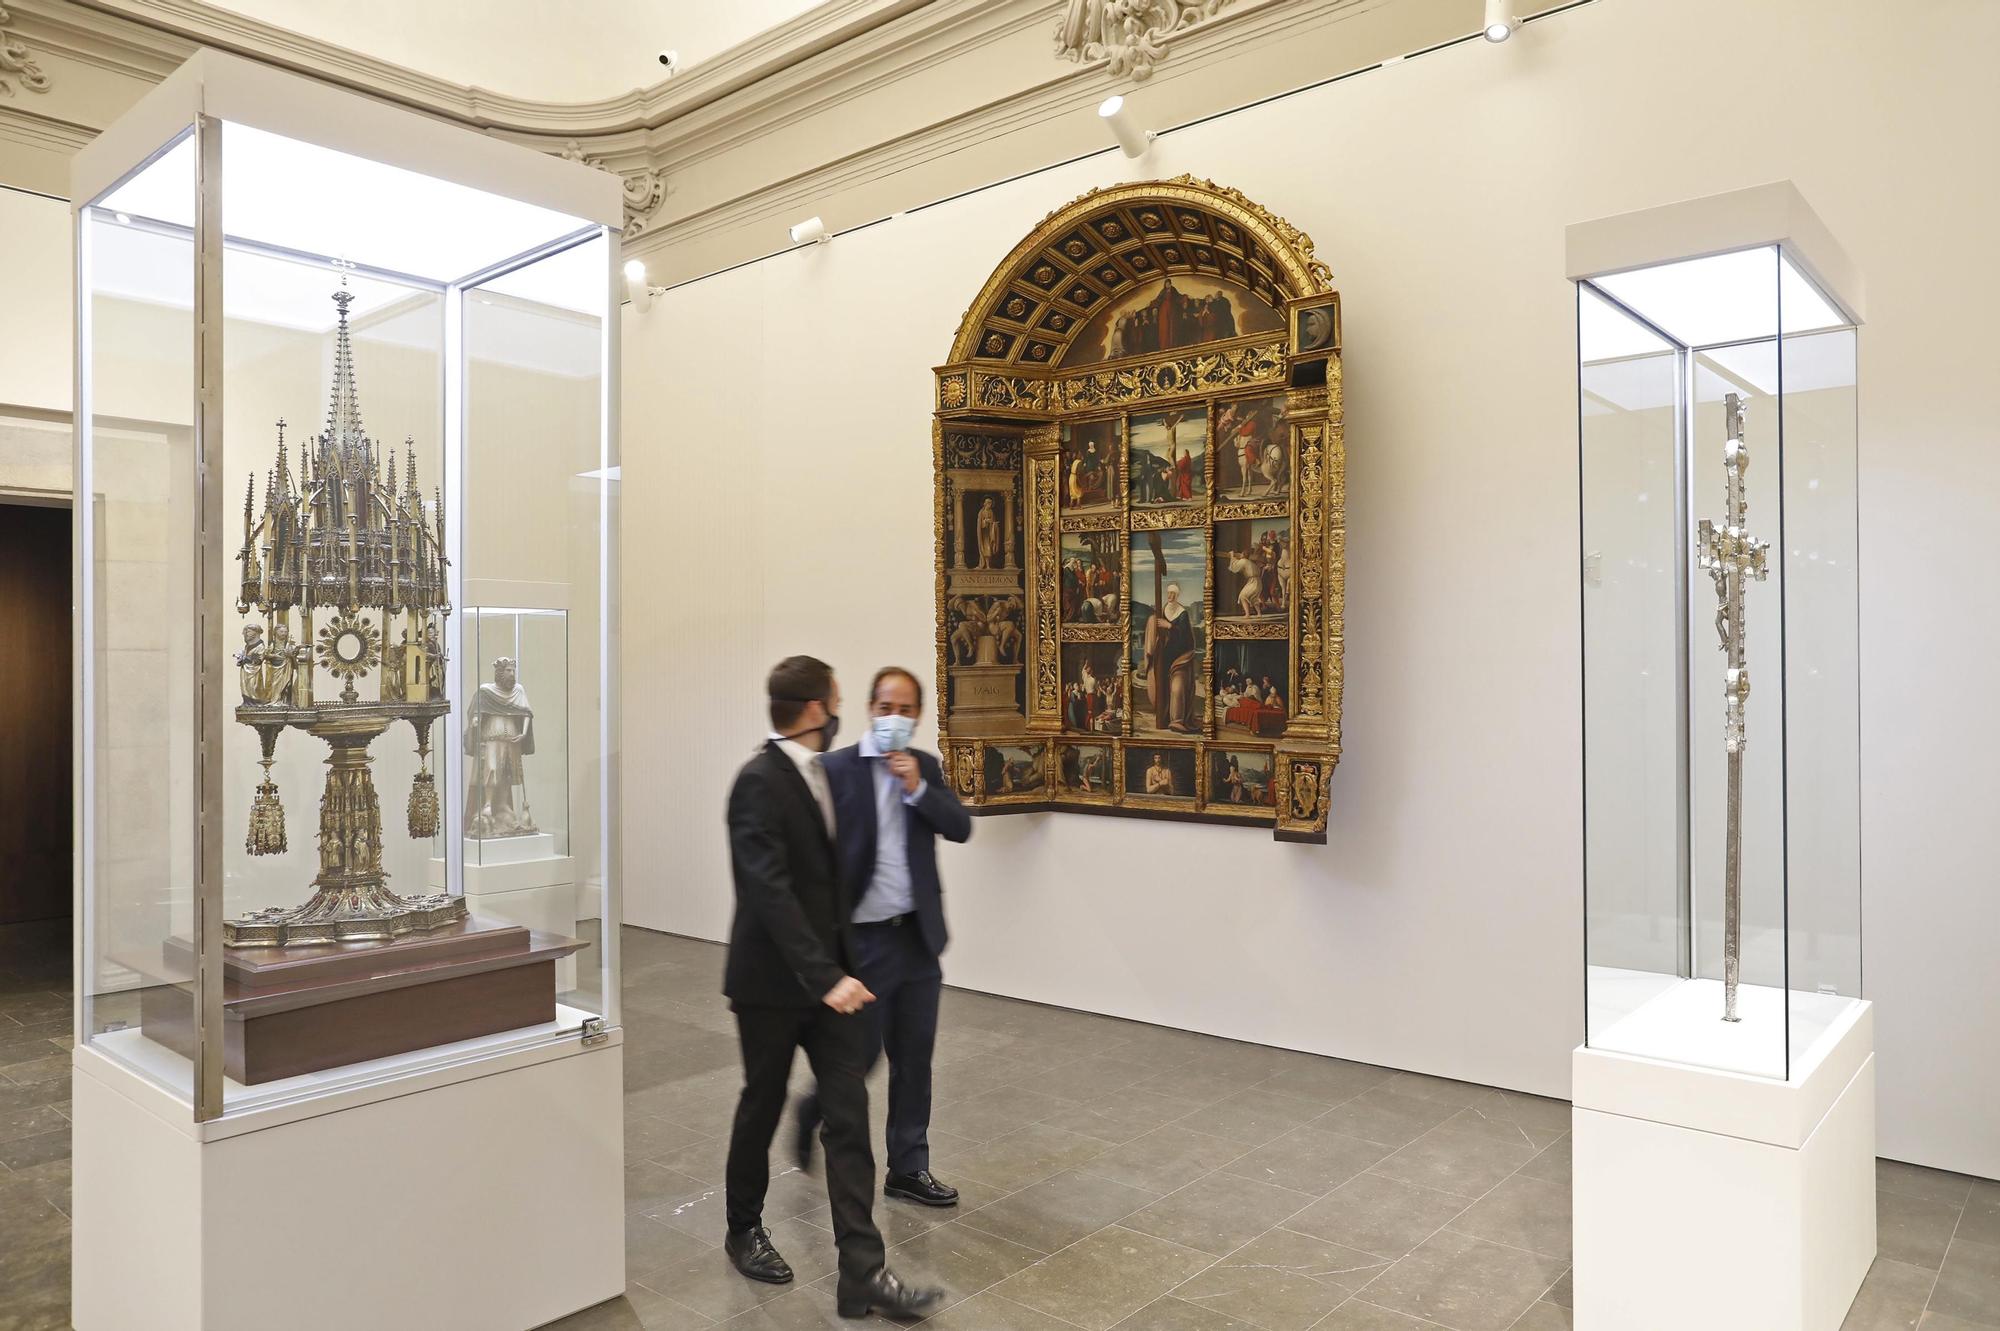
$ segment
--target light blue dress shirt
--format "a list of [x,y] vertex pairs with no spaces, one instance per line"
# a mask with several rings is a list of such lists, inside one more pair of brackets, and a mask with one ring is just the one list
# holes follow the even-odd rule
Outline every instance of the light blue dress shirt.
[[853,914],[853,921],[858,924],[882,921],[914,911],[914,899],[908,859],[907,809],[923,796],[927,783],[920,781],[916,791],[905,795],[901,781],[890,770],[871,730],[860,737],[858,750],[867,765],[874,784],[877,825],[874,871],[869,885]]

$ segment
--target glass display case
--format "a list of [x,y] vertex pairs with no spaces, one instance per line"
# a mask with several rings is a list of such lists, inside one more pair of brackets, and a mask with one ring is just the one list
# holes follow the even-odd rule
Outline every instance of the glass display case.
[[1586,1047],[1782,1081],[1813,1062],[1861,995],[1856,470],[1856,320],[1800,246],[1785,240],[1593,274],[1578,281],[1585,797]]
[[[201,1123],[551,1044],[617,1025],[616,597],[618,462],[614,416],[616,181],[583,167],[356,99],[332,115],[310,109],[319,86],[208,52],[97,144],[78,168],[78,496],[81,724],[79,1043],[169,1093]],[[571,908],[538,912],[484,908],[467,875],[510,857],[559,862]]]

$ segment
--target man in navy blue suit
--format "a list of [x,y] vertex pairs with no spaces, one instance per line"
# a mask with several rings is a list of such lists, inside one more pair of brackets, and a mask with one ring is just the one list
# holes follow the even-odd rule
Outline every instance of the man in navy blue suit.
[[[922,707],[922,686],[912,673],[896,666],[877,671],[870,691],[870,728],[857,744],[826,755],[824,763],[836,810],[840,870],[849,898],[856,903],[851,919],[857,976],[876,998],[866,1011],[871,1025],[870,1067],[875,1051],[886,1052],[889,1062],[886,1194],[940,1208],[957,1204],[958,1193],[930,1173],[928,1130],[931,1107],[932,1063],[942,986],[941,955],[948,941],[935,851],[937,836],[964,843],[971,835],[971,818],[951,790],[936,757],[908,746]],[[797,1147],[801,1168],[808,1167],[820,1115],[816,1093],[805,1096],[799,1107]]]

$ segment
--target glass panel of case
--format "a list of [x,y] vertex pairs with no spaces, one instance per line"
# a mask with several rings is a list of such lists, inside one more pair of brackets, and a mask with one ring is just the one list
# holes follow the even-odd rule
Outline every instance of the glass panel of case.
[[[202,544],[201,485],[191,427],[197,395],[197,195],[192,135],[183,135],[80,214],[83,473],[97,499],[84,523],[86,975],[80,1036],[195,1102],[198,1070],[223,1066],[223,1113],[302,1098],[529,1041],[569,1038],[616,993],[611,719],[608,561],[616,539],[607,396],[609,231],[580,219],[230,123],[221,132],[220,280],[221,446],[206,483],[224,485],[224,529]],[[222,1042],[203,1042],[193,997],[200,835],[212,825],[221,830]],[[493,864],[494,800],[474,802],[478,777],[547,827],[538,864]],[[219,710],[201,706],[196,668],[204,640],[196,576],[219,568],[226,682]],[[550,588],[552,609],[489,610],[480,592],[502,583]],[[316,1042],[259,1022],[304,1007],[346,1035]],[[535,703],[498,683],[469,657],[509,656]],[[203,786],[197,752],[207,741],[221,757]]]
[[193,1067],[141,1034],[147,1021],[193,1028],[192,965],[166,948],[169,939],[191,937],[194,919],[196,806],[192,781],[198,733],[192,605],[198,528],[191,423],[194,350],[193,161],[185,132],[77,215],[80,274],[79,349],[84,359],[84,400],[79,403],[77,537],[82,566],[82,774],[81,829],[84,908],[78,1039],[191,1100]]
[[1854,369],[1854,329],[1779,247],[1762,247],[1579,283],[1580,456],[1583,510],[1587,1043],[1598,1048],[1783,1079],[1860,990]]

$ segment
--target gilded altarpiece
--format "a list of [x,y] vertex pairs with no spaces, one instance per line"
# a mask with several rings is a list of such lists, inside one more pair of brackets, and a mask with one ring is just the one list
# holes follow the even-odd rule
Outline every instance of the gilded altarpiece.
[[1095,190],[1047,217],[996,269],[963,319],[947,363],[937,370],[934,432],[937,650],[941,738],[956,792],[977,810],[1040,808],[1270,826],[1279,840],[1325,841],[1331,775],[1339,754],[1345,551],[1339,297],[1308,236],[1236,191],[1188,177]]

